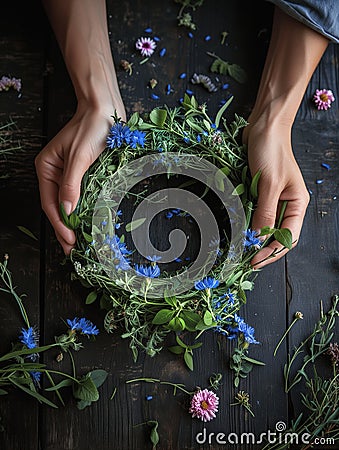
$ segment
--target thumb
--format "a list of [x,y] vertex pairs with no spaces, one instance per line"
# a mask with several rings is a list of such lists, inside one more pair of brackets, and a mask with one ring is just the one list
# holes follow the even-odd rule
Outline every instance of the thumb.
[[90,164],[87,160],[80,158],[68,163],[63,176],[59,191],[59,202],[63,204],[66,214],[69,215],[73,212],[78,202],[80,195],[80,190],[82,178],[84,174],[87,170]]

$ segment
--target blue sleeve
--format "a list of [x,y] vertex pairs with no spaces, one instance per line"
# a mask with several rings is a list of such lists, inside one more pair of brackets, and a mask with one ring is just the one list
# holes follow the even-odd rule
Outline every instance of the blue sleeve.
[[286,0],[267,0],[281,8],[286,13],[296,19],[323,35],[333,42],[339,43],[339,0],[294,0],[290,1]]

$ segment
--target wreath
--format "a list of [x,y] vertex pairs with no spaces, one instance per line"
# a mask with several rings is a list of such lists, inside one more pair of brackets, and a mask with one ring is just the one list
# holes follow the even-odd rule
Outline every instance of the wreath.
[[[251,229],[251,220],[258,193],[259,172],[252,177],[248,167],[246,147],[238,142],[240,131],[248,123],[236,114],[230,123],[223,116],[232,98],[220,109],[213,120],[208,116],[206,104],[199,105],[196,99],[186,94],[179,108],[157,108],[142,117],[136,111],[125,124],[117,116],[107,138],[107,147],[83,178],[81,196],[75,211],[68,217],[61,204],[61,213],[64,223],[76,232],[76,245],[70,256],[74,269],[72,276],[91,290],[86,299],[87,304],[98,301],[107,311],[104,321],[105,330],[110,333],[120,327],[123,339],[128,337],[135,361],[141,348],[151,357],[161,350],[164,338],[172,331],[176,334],[176,345],[169,348],[173,353],[183,354],[185,363],[193,371],[193,349],[201,346],[190,336],[198,337],[209,329],[239,342],[233,360],[233,368],[238,367],[238,383],[241,369],[244,377],[254,361],[246,356],[249,344],[258,343],[254,336],[254,329],[238,314],[242,304],[246,302],[246,291],[253,289],[254,270],[250,262],[256,252],[274,238],[288,248],[293,244],[289,229],[279,229],[284,208],[276,228],[263,227],[260,234]],[[200,232],[200,252],[196,258],[198,265],[186,255],[187,247],[178,244],[183,240],[182,232],[169,239],[172,245],[160,255],[148,237],[151,224],[160,216],[176,225],[195,226]],[[207,207],[205,201],[210,194],[215,209]],[[170,263],[164,268],[170,253],[179,249],[182,254],[171,254]],[[165,180],[168,187],[164,190],[158,187]],[[159,226],[155,231],[155,235],[163,234]]]

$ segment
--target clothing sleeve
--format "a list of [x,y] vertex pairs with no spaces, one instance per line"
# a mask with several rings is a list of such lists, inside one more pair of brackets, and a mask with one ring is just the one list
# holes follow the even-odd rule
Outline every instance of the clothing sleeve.
[[333,42],[339,43],[339,0],[290,0],[292,1],[284,0],[267,0],[269,1],[283,10],[287,14],[298,20],[326,37]]

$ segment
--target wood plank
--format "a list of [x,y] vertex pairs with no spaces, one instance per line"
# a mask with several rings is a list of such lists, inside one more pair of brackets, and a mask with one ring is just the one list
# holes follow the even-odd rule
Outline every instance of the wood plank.
[[[0,122],[7,123],[11,118],[16,124],[12,131],[12,142],[15,147],[19,141],[23,149],[0,159],[0,200],[2,207],[0,227],[0,253],[2,259],[5,252],[9,254],[8,265],[19,294],[28,294],[23,299],[31,324],[39,325],[40,318],[39,309],[40,298],[39,293],[40,283],[39,262],[40,258],[39,243],[21,232],[16,226],[24,226],[39,237],[40,231],[40,204],[34,167],[34,157],[41,148],[42,138],[43,75],[44,53],[42,38],[44,28],[34,26],[42,17],[39,3],[22,5],[18,13],[18,5],[10,4],[3,5],[0,20],[1,36],[0,40],[1,70],[0,76],[7,75],[22,78],[22,91],[20,96],[15,90],[0,93]],[[1,396],[0,409],[1,423],[5,430],[0,433],[0,449],[30,450],[38,448],[38,403],[23,393],[11,392],[8,396]],[[1,353],[9,351],[11,342],[16,342],[21,328],[24,324],[14,300],[8,295],[0,294],[0,345]]]

